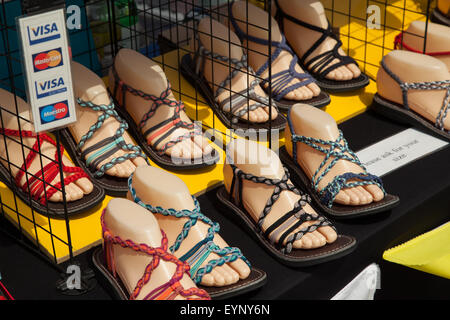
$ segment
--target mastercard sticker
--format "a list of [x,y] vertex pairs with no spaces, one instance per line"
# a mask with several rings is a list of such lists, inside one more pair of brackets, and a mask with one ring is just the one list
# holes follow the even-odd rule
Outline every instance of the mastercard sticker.
[[62,101],[57,103],[41,107],[39,109],[41,124],[46,124],[54,121],[59,120],[66,118],[70,116],[69,112],[68,101]]
[[57,48],[51,50],[38,53],[32,55],[32,57],[34,72],[38,72],[53,68],[55,68],[63,65],[62,53],[61,48]]

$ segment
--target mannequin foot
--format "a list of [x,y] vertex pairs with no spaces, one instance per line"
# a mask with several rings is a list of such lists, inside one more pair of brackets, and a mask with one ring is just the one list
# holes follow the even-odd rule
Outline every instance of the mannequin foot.
[[[326,17],[323,5],[320,1],[314,0],[309,0],[305,1],[301,0],[277,0],[278,5],[282,11],[301,21],[303,21],[309,24],[326,30],[329,24]],[[286,37],[299,56],[302,58],[323,34],[300,25],[283,18],[283,26]],[[332,80],[347,81],[358,77],[362,74],[359,68],[355,63],[350,63],[338,67],[326,74],[325,78]],[[305,60],[306,63],[318,56],[332,50],[337,45],[337,40],[331,37],[327,37],[317,48],[313,50]],[[313,72],[318,72],[320,67],[317,60],[310,65],[309,70]],[[327,68],[341,62],[339,59],[335,58],[331,62],[327,64]],[[342,56],[346,56],[345,52],[340,47],[337,52]],[[298,37],[298,34],[302,34],[302,37]]]
[[[217,95],[216,99],[220,104],[230,98],[230,95],[234,95],[249,88],[249,84],[254,83],[255,79],[254,75],[248,73],[251,71],[241,68],[239,71],[233,64],[230,71],[230,66],[223,62],[206,57],[204,61],[203,73],[208,83],[212,87],[215,94],[220,90],[221,92]],[[219,55],[229,58],[231,53],[231,58],[241,62],[244,55],[241,42],[235,33],[217,21],[205,18],[199,22],[198,29],[198,34],[200,42],[207,50]],[[278,113],[276,108],[272,107],[271,119],[269,119],[269,108],[264,106],[260,106],[253,110],[250,110],[260,102],[250,98],[247,103],[233,111],[233,114],[244,120],[255,123],[262,123],[278,118]],[[268,96],[258,84],[254,86],[254,91],[257,96],[262,97],[268,101]],[[230,82],[225,85],[221,86],[222,82],[235,70],[235,73]],[[227,40],[230,35],[231,39],[231,49],[229,40]],[[211,34],[215,37],[211,41]]]
[[[0,160],[6,168],[10,168],[12,176],[16,177],[24,163],[24,158],[29,154],[36,142],[36,137],[22,137],[14,135],[10,135],[5,132],[6,138],[6,147],[0,148],[0,155],[2,159],[8,159],[13,164],[9,166],[6,160]],[[57,149],[53,144],[41,139],[42,143],[40,150],[42,157],[38,155],[31,161],[26,174],[23,175],[17,184],[22,187],[34,177],[39,172],[47,165],[57,163],[57,158],[55,159]],[[1,110],[2,122],[5,127],[1,130],[10,130],[18,132],[19,128],[17,121],[15,102],[13,94],[0,88],[0,101],[2,101],[2,108],[7,110]],[[86,173],[83,177],[65,185],[65,193],[66,201],[71,202],[81,199],[83,196],[92,192],[94,188],[92,182],[88,179]],[[23,119],[30,119],[30,106],[24,101],[17,96],[18,111],[20,119],[20,128],[23,132],[28,131],[35,136],[34,129],[31,121]],[[49,193],[51,186],[55,186],[61,182],[59,172],[52,179],[46,180],[46,192],[42,192],[41,197],[45,199],[45,193],[47,193],[47,200],[54,202],[63,202],[63,195],[60,190],[53,193]],[[61,156],[63,165],[71,167],[75,167],[73,163],[64,155]],[[63,179],[70,177],[74,173],[64,172]],[[20,144],[21,140],[26,147],[23,149],[22,145]],[[36,187],[31,189],[35,191]],[[79,168],[80,172],[84,172]]]
[[[358,164],[348,160],[355,158],[345,147],[345,142],[334,120],[330,115],[323,111],[308,105],[296,104],[291,110],[290,117],[295,135],[317,139],[324,141],[338,141],[342,148],[334,148],[333,151],[338,154],[342,154],[336,162],[330,167],[331,163],[336,160],[336,155],[331,155],[324,165],[320,167],[326,155],[307,144],[302,142],[297,142],[293,145],[291,139],[286,139],[286,151],[293,157],[293,148],[296,148],[296,161],[310,179],[315,179],[320,180],[317,185],[317,190],[324,190],[336,177],[347,173],[356,174],[364,174],[365,170]],[[384,191],[377,185],[371,184],[343,188],[335,195],[334,202],[339,204],[356,206],[365,205],[382,200],[384,197]],[[327,151],[332,147],[321,143],[314,143]],[[286,127],[287,138],[292,136],[291,127]],[[359,179],[354,178],[347,181],[346,183],[359,182]],[[317,178],[327,170],[322,179]],[[319,172],[316,171],[320,168]]]
[[[109,202],[102,216],[103,235],[105,240],[104,247],[109,254],[107,261],[110,272],[117,275],[128,291],[130,298],[139,300],[148,299],[168,299],[182,300],[196,296],[185,296],[181,293],[169,287],[165,290],[153,290],[164,285],[174,278],[178,279],[172,287],[180,285],[177,289],[186,290],[191,289],[207,298],[206,292],[197,288],[186,272],[182,272],[180,276],[174,276],[177,269],[184,270],[184,263],[172,258],[166,259],[161,256],[157,267],[151,270],[146,282],[144,275],[154,258],[149,252],[155,248],[164,247],[163,235],[153,214],[131,201],[117,197]],[[127,243],[143,244],[151,250],[133,252],[133,247]],[[112,244],[111,240],[114,236],[120,242]],[[142,282],[142,286],[138,288],[138,282]],[[167,248],[161,248],[167,252]]]
[[[201,130],[195,129],[194,125],[185,112],[183,102],[177,101],[171,90],[164,72],[159,65],[136,51],[128,49],[121,49],[115,58],[114,66],[116,75],[111,68],[109,76],[109,82],[112,93],[114,83],[121,83],[128,91],[116,90],[116,99],[120,102],[126,100],[126,106],[123,106],[132,117],[151,146],[158,151],[173,157],[187,159],[197,159],[210,154],[214,150],[208,140],[201,135]],[[141,95],[135,92],[140,90]],[[162,94],[164,98],[160,99]]]
[[[137,197],[145,204],[154,208],[159,207],[167,209],[172,208],[176,211],[185,210],[192,211],[196,209],[196,204],[191,196],[187,187],[181,179],[165,171],[155,167],[145,166],[138,167],[133,177],[132,185]],[[247,278],[251,271],[248,264],[239,258],[234,261],[226,263],[214,267],[211,272],[205,273],[201,279],[200,284],[206,286],[224,286],[231,285],[237,282],[241,279]],[[174,255],[180,258],[202,241],[208,237],[208,230],[213,227],[199,218],[190,229],[187,235],[176,250],[174,251]],[[174,246],[176,241],[187,222],[192,221],[187,217],[177,217],[156,213],[155,216],[161,228],[167,235],[169,242],[169,246]],[[212,251],[203,262],[197,267],[195,260],[191,268],[191,272],[206,267],[211,261],[222,258],[217,254]],[[219,234],[215,233],[213,240],[214,244],[221,248],[230,247]],[[132,193],[128,193],[128,198],[133,199]],[[153,181],[158,181],[157,185]],[[191,257],[186,260],[190,261]]]
[[[235,168],[227,162],[224,166],[224,179],[225,187],[228,193],[235,193],[231,189],[233,178],[236,168],[246,174],[269,179],[282,180],[285,176],[286,172],[278,156],[271,150],[255,142],[242,139],[237,139],[229,143],[227,153],[233,161]],[[246,210],[259,225],[263,233],[282,217],[293,210],[302,196],[290,190],[283,190],[276,201],[272,201],[273,204],[271,209],[265,216],[261,225],[261,218],[266,206],[274,191],[275,186],[256,182],[245,179],[242,183],[242,198],[240,202]],[[291,246],[295,249],[314,249],[325,246],[328,243],[333,243],[337,238],[337,232],[330,226],[322,226],[313,231],[305,233],[300,239],[294,241]],[[317,222],[318,215],[312,207],[308,203],[304,203],[303,209],[307,213],[312,215],[314,219],[302,223],[291,231],[288,236],[281,230],[275,229],[268,235],[273,242],[279,243],[281,236],[285,236],[282,245],[286,245],[289,237]],[[290,224],[285,226],[284,230],[289,230],[290,227],[294,227],[297,220],[294,219]],[[290,179],[285,184],[291,185]]]
[[[127,145],[134,145],[132,140],[127,131],[123,130],[123,134],[117,134],[123,120],[119,117],[111,116],[111,112],[98,129],[92,132],[92,136],[85,140],[91,128],[95,127],[100,118],[105,116],[105,111],[94,111],[90,106],[111,106],[111,101],[106,88],[102,80],[94,73],[79,63],[72,62],[72,71],[75,95],[78,100],[77,109],[78,121],[73,125],[68,127],[77,142],[84,141],[83,145],[79,150],[83,151],[110,137],[116,135],[120,136]],[[124,178],[128,178],[133,173],[137,166],[146,164],[145,155],[141,153],[142,156],[137,156],[116,164],[104,172],[108,175]],[[132,152],[118,148],[114,153],[97,164],[95,169],[99,170],[105,165],[113,161],[118,158],[127,158]],[[85,160],[91,160],[100,149],[95,147],[94,150],[85,154]]]
[[[232,13],[238,29],[234,31],[239,35],[240,32],[251,37],[255,37],[261,39],[268,39],[268,13],[252,4],[244,1],[235,1],[232,6]],[[267,62],[269,53],[268,44],[262,44],[249,40],[244,35],[242,38],[244,48],[249,48],[248,53],[249,63],[255,71],[260,69]],[[286,93],[283,98],[291,100],[307,100],[319,95],[321,91],[318,85],[314,82],[300,87]],[[288,50],[283,50],[280,54],[272,63],[271,69],[272,75],[288,70],[294,57]],[[271,32],[272,42],[282,42],[282,35],[275,19],[271,18],[272,27]],[[282,89],[293,86],[294,87],[303,81],[301,79],[292,77],[291,81],[285,84]],[[301,74],[305,72],[297,62],[294,68],[297,73]],[[268,68],[260,74],[263,79],[270,77]],[[273,46],[271,55],[278,49]],[[268,88],[268,82],[263,87]],[[244,22],[248,20],[248,25]],[[249,12],[247,15],[247,6]]]

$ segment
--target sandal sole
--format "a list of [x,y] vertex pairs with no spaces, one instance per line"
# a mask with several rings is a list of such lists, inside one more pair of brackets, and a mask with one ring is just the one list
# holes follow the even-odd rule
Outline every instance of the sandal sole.
[[224,186],[217,190],[217,196],[220,202],[224,205],[227,210],[223,210],[224,214],[228,216],[252,236],[257,243],[271,255],[283,264],[292,267],[308,267],[331,261],[345,256],[351,253],[356,247],[357,241],[353,236],[339,235],[336,241],[331,244],[327,244],[321,248],[313,249],[293,249],[290,254],[285,254],[280,251],[280,247],[272,243],[263,235],[258,230],[255,223],[246,211],[237,206],[229,200],[229,196]]

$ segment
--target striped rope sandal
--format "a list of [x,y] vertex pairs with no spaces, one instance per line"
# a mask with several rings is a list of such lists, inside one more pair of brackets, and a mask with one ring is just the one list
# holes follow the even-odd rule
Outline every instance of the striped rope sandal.
[[[324,217],[306,212],[305,205],[311,203],[310,196],[299,190],[289,181],[289,173],[286,168],[282,179],[271,179],[264,177],[258,177],[244,172],[236,166],[229,163],[233,171],[233,178],[229,194],[223,185],[217,192],[218,200],[227,207],[226,213],[231,215],[241,226],[245,227],[260,245],[281,262],[287,265],[295,267],[304,267],[318,264],[339,258],[349,253],[354,249],[356,242],[354,238],[349,236],[339,235],[336,241],[316,249],[293,249],[293,243],[301,238],[306,234],[314,231],[321,227],[328,226],[336,230],[334,226]],[[256,222],[244,207],[242,194],[243,190],[243,180],[274,187],[273,192]],[[284,214],[264,231],[262,227],[265,219],[271,212],[273,206],[283,191],[289,191],[301,196],[292,210]],[[307,221],[315,221],[310,225],[296,232],[293,231]]]
[[[286,123],[285,117],[279,113],[276,119],[262,123],[255,123],[244,118],[248,113],[259,108],[277,107],[275,102],[270,103],[270,98],[258,95],[255,91],[255,87],[260,86],[261,80],[256,77],[248,85],[248,87],[239,92],[234,92],[226,88],[231,86],[232,81],[241,71],[250,74],[248,75],[256,76],[252,68],[248,64],[247,57],[244,53],[240,60],[235,59],[220,55],[206,49],[201,42],[197,35],[198,47],[193,60],[190,54],[184,55],[181,62],[180,68],[183,75],[190,83],[195,84],[196,89],[200,91],[215,114],[227,128],[245,130],[249,129],[262,130],[273,129],[284,130]],[[212,90],[208,81],[204,76],[205,58],[217,61],[230,67],[231,72],[227,76],[219,85],[215,93]],[[229,91],[229,97],[218,103],[218,96],[225,91]]]
[[[58,158],[63,157],[64,151],[64,147],[60,144],[60,152],[58,156],[57,144],[54,139],[44,133],[36,133],[31,131],[23,130],[16,130],[0,128],[0,134],[9,137],[36,138],[36,140],[26,156],[25,161],[19,169],[15,177],[11,177],[11,171],[2,164],[0,167],[0,179],[24,202],[34,210],[46,216],[61,217],[65,217],[65,208],[66,206],[68,216],[79,213],[84,213],[101,202],[105,195],[103,189],[93,183],[93,189],[91,193],[83,195],[81,199],[67,202],[65,205],[63,202],[53,202],[48,200],[55,193],[62,190],[62,183],[66,186],[82,178],[89,178],[89,176],[82,168],[74,166],[67,166],[62,163],[59,163]],[[42,169],[32,175],[28,171],[33,161],[39,161],[41,151],[44,146],[44,143],[48,143],[55,147],[54,161],[47,157],[41,156],[52,161],[41,168]],[[68,175],[63,180],[53,184],[49,184],[59,176],[61,170]],[[21,185],[21,179],[26,175],[26,182]]]
[[[182,101],[176,101],[168,98],[172,91],[170,82],[167,79],[167,88],[161,93],[159,97],[151,94],[145,93],[126,84],[121,80],[113,63],[112,70],[115,82],[112,97],[116,99],[118,90],[122,90],[122,102],[119,104],[116,100],[116,104],[119,105],[118,111],[123,118],[129,123],[132,135],[151,159],[164,168],[181,170],[202,168],[216,164],[220,158],[219,154],[214,148],[212,153],[208,155],[204,155],[200,158],[190,159],[177,158],[166,155],[166,151],[178,143],[202,135],[202,130],[193,123],[189,123],[182,120],[180,116],[180,112],[184,111],[185,107]],[[137,125],[126,109],[126,95],[127,93],[140,97],[145,100],[153,102],[148,111]],[[158,124],[144,130],[148,121],[155,113],[158,107],[164,105],[174,109],[173,116]],[[163,140],[170,136],[177,128],[183,128],[190,131],[186,134],[178,137],[163,144]]]
[[[449,116],[450,104],[450,80],[423,82],[418,82],[408,83],[403,81],[395,74],[390,69],[386,64],[384,58],[382,59],[381,66],[391,78],[398,83],[402,92],[403,104],[399,104],[391,101],[383,97],[377,93],[374,97],[373,102],[371,107],[377,112],[402,123],[407,123],[426,130],[431,134],[439,138],[443,138],[450,142],[450,131],[444,128],[444,120]],[[421,116],[421,115],[410,109],[408,99],[408,92],[417,90],[422,91],[427,91],[431,90],[436,91],[445,91],[446,93],[442,105],[434,123],[431,122]]]
[[[317,206],[323,211],[334,218],[351,218],[369,215],[388,210],[392,208],[398,204],[399,200],[397,196],[387,194],[383,187],[382,180],[378,177],[369,173],[349,146],[341,130],[338,138],[334,141],[326,140],[296,135],[289,112],[288,117],[288,124],[291,131],[291,140],[293,148],[293,155],[291,157],[284,146],[280,149],[280,158],[290,171],[293,176],[295,183],[308,191]],[[376,184],[383,192],[385,197],[382,200],[365,205],[355,206],[342,205],[334,202],[336,195],[343,189]],[[297,162],[297,143],[303,143],[324,154],[324,158],[310,179]],[[337,162],[342,160],[349,161],[357,165],[363,169],[363,173],[357,173],[349,172],[336,176],[322,189],[319,188],[319,184],[322,180],[331,170]]]
[[[95,112],[101,112],[96,123],[91,126],[88,131],[83,135],[78,143],[67,128],[61,130],[62,139],[70,155],[76,162],[81,167],[110,195],[115,196],[125,196],[128,190],[127,178],[111,176],[106,173],[109,169],[122,162],[140,157],[144,159],[149,164],[147,157],[142,151],[140,147],[125,142],[123,135],[128,129],[128,125],[126,121],[119,116],[115,109],[115,104],[111,101],[109,105],[99,105],[78,98],[77,102],[80,107],[90,109]],[[113,118],[120,124],[114,135],[106,138],[84,149],[89,140],[92,139],[108,118]],[[109,158],[120,150],[125,151],[124,155],[113,158],[100,166],[100,163]]]
[[[284,19],[308,29],[322,34],[318,39],[300,58],[300,64],[315,78],[316,82],[321,88],[330,92],[348,92],[363,88],[369,84],[369,77],[363,73],[357,78],[342,81],[338,80],[327,79],[326,76],[332,71],[341,66],[352,64],[358,65],[354,59],[345,55],[341,55],[338,51],[342,45],[342,41],[338,37],[333,31],[330,23],[326,29],[302,21],[286,13],[281,7],[278,0],[275,0],[276,6],[276,13],[275,18],[278,22],[282,31],[284,31]],[[313,52],[328,38],[334,39],[336,43],[333,49],[312,57]],[[331,64],[334,59],[339,59],[338,63]]]
[[[195,287],[187,289],[183,288],[180,281],[186,273],[189,277],[189,265],[181,261],[167,251],[168,245],[167,235],[161,229],[162,237],[160,247],[154,248],[142,243],[137,243],[129,239],[124,240],[110,231],[106,225],[105,220],[105,213],[106,209],[104,209],[101,216],[101,222],[104,241],[104,249],[98,248],[94,253],[92,258],[95,266],[107,280],[114,289],[117,297],[123,300],[135,300],[138,298],[141,300],[173,300],[180,295],[188,300],[210,300],[208,293],[201,289]],[[132,292],[128,293],[117,272],[114,257],[113,245],[120,246],[134,251],[138,254],[144,254],[148,256],[150,260],[144,271],[143,275],[138,281]],[[154,289],[143,297],[139,297],[143,287],[151,281],[152,272],[158,267],[161,261],[174,264],[176,268],[174,273],[168,282]]]
[[[133,201],[153,213],[157,213],[165,216],[169,216],[177,218],[187,218],[188,220],[185,224],[174,242],[169,249],[171,253],[176,254],[181,244],[188,236],[191,228],[195,226],[199,221],[209,225],[207,236],[186,253],[182,255],[179,259],[189,264],[191,268],[190,274],[195,283],[207,291],[212,298],[219,299],[223,299],[235,296],[258,288],[265,284],[266,280],[266,272],[252,267],[250,263],[242,253],[239,248],[233,247],[227,247],[221,248],[214,243],[214,235],[220,231],[220,227],[218,223],[212,221],[201,212],[198,200],[192,195],[195,206],[194,210],[183,210],[179,211],[172,208],[168,209],[153,206],[142,201],[137,195],[132,183],[132,177],[129,178],[129,190]],[[235,261],[240,258],[251,268],[251,272],[249,276],[232,285],[221,287],[205,287],[200,285],[204,275],[209,273],[217,266]],[[208,260],[210,253],[218,255],[219,259],[211,259],[202,267],[201,265]]]
[[[294,69],[298,64],[298,57],[289,46],[286,41],[285,35],[281,34],[281,41],[271,41],[271,47],[275,49],[265,63],[254,72],[259,77],[269,69],[269,63],[274,63],[283,52],[288,52],[293,56],[288,69],[287,69],[271,75],[272,88],[272,96],[275,100],[279,109],[286,111],[294,104],[299,102],[308,104],[317,107],[323,107],[329,104],[331,100],[327,93],[322,92],[317,96],[307,100],[290,100],[283,98],[289,93],[299,88],[315,82],[314,78],[308,72],[300,73]],[[235,32],[241,41],[247,40],[262,45],[269,45],[269,40],[259,38],[246,33],[240,28],[233,15],[232,4],[229,5],[229,14],[231,23]],[[269,77],[265,77],[260,84],[269,95]],[[294,80],[298,80],[298,82],[290,85]]]

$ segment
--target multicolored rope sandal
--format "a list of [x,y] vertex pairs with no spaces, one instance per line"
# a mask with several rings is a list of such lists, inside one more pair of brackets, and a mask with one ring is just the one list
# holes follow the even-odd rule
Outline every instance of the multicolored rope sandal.
[[[122,300],[173,300],[180,295],[188,300],[210,300],[208,293],[204,290],[194,287],[186,289],[179,283],[185,274],[189,277],[189,265],[181,261],[167,251],[168,245],[168,240],[163,230],[161,230],[162,235],[161,246],[156,248],[147,245],[143,243],[137,243],[129,239],[124,240],[119,236],[113,234],[106,225],[105,220],[105,210],[104,208],[101,218],[102,231],[104,240],[104,249],[98,248],[93,254],[93,262],[95,266],[107,280],[114,290],[118,298]],[[147,255],[151,259],[145,269],[143,276],[140,278],[132,292],[128,291],[118,275],[115,264],[113,246],[117,245],[123,248],[128,248],[138,253]],[[151,281],[152,272],[158,267],[161,261],[176,264],[176,269],[170,280],[166,283],[154,289],[143,297],[141,294],[142,288]]]
[[[220,227],[218,223],[212,221],[201,212],[198,200],[192,195],[195,206],[194,210],[183,210],[179,211],[172,208],[168,209],[158,207],[154,207],[149,204],[143,202],[137,195],[132,183],[132,177],[129,178],[129,188],[131,197],[133,201],[153,213],[157,213],[165,216],[169,216],[177,218],[188,218],[182,229],[174,242],[169,249],[171,253],[176,254],[181,244],[188,236],[191,228],[199,221],[209,225],[207,236],[186,253],[182,255],[179,259],[189,264],[191,268],[190,274],[195,283],[207,291],[212,298],[217,299],[225,299],[257,289],[264,285],[266,281],[266,273],[259,269],[252,267],[250,263],[242,253],[239,248],[233,247],[227,247],[221,248],[214,243],[214,235],[220,231]],[[220,287],[211,287],[201,286],[200,284],[204,275],[209,273],[217,266],[232,262],[238,259],[244,261],[251,269],[250,275],[245,279],[241,279],[236,283],[231,285]],[[210,260],[202,267],[201,265],[206,261],[211,253],[215,253],[220,258]]]
[[[330,23],[326,29],[302,21],[286,13],[281,7],[278,0],[275,0],[276,6],[276,13],[275,18],[278,22],[281,30],[284,31],[284,18],[303,27],[322,34],[320,38],[300,57],[300,64],[315,78],[316,82],[321,88],[330,92],[345,92],[352,91],[363,88],[369,84],[369,78],[366,74],[362,73],[359,77],[344,81],[327,79],[326,76],[332,71],[341,66],[352,64],[358,65],[354,59],[348,56],[341,55],[337,50],[342,46],[342,42],[333,31]],[[329,36],[337,42],[332,50],[325,52],[314,57],[311,57],[313,53]],[[338,63],[330,64],[335,59],[339,59]]]
[[[336,230],[334,226],[323,216],[310,214],[304,209],[305,205],[311,203],[310,196],[299,190],[289,181],[289,173],[285,167],[285,176],[281,179],[271,179],[264,177],[258,177],[244,172],[236,166],[229,163],[233,171],[233,178],[229,194],[223,185],[217,192],[218,200],[225,205],[228,210],[224,211],[240,225],[250,232],[257,242],[273,256],[282,263],[294,267],[303,267],[315,265],[342,257],[350,253],[355,247],[356,241],[352,236],[338,235],[336,241],[316,249],[295,249],[292,244],[306,234],[314,231],[321,227],[329,226]],[[243,180],[275,187],[257,221],[253,219],[243,206],[242,199]],[[271,211],[273,206],[283,191],[289,191],[301,196],[293,209],[282,216],[264,231],[262,227],[264,220]],[[293,231],[307,221],[316,221],[310,225],[296,232]]]
[[[450,141],[450,131],[444,128],[444,120],[449,116],[450,106],[450,80],[423,82],[416,82],[408,83],[403,81],[387,67],[384,57],[380,65],[393,80],[398,83],[402,92],[403,101],[403,105],[391,101],[383,97],[377,93],[374,97],[373,102],[371,107],[377,112],[402,123],[407,123],[424,129],[431,134],[437,137]],[[434,124],[421,116],[421,115],[410,109],[408,99],[408,93],[413,90],[442,90],[446,92],[446,94],[441,108],[437,116]]]
[[[398,197],[386,193],[380,178],[367,172],[366,169],[353,151],[349,149],[348,144],[340,130],[339,136],[335,141],[331,141],[302,136],[295,134],[295,130],[289,112],[288,117],[288,124],[291,131],[291,138],[293,149],[293,155],[291,157],[284,146],[279,150],[280,158],[284,164],[290,171],[293,177],[295,183],[305,189],[311,195],[314,202],[325,213],[334,218],[352,218],[369,215],[388,210],[397,205],[399,201]],[[369,185],[376,185],[384,192],[384,198],[379,201],[364,205],[356,206],[348,206],[339,204],[334,202],[336,196],[342,189]],[[311,178],[308,177],[297,161],[297,143],[303,143],[326,155]],[[319,183],[330,171],[339,160],[350,161],[363,169],[363,173],[357,173],[349,172],[336,176],[322,189],[319,188]]]
[[[275,100],[279,109],[286,111],[294,104],[300,102],[312,105],[316,107],[323,107],[329,104],[331,100],[327,93],[322,92],[317,96],[307,100],[290,100],[283,98],[289,93],[299,88],[315,82],[314,78],[308,73],[299,73],[294,69],[298,63],[298,57],[289,46],[286,41],[285,36],[281,33],[282,41],[271,41],[271,47],[276,49],[263,65],[254,72],[260,78],[268,70],[270,62],[275,62],[283,51],[289,52],[293,57],[289,66],[289,69],[273,74],[271,78],[272,82],[272,96]],[[259,38],[246,33],[240,28],[234,17],[231,3],[229,6],[229,15],[231,23],[235,32],[241,41],[247,40],[262,45],[269,45],[269,41],[264,39]],[[270,95],[268,85],[270,77],[266,77],[260,84],[263,89]],[[295,79],[300,80],[296,84],[289,85]]]
[[[140,145],[149,157],[159,165],[165,168],[172,169],[196,169],[214,165],[220,160],[220,155],[214,148],[211,154],[205,155],[199,158],[191,159],[177,158],[169,156],[165,153],[168,149],[185,140],[190,140],[196,136],[200,136],[203,134],[201,128],[192,123],[184,122],[180,116],[180,112],[184,111],[185,107],[182,101],[169,100],[168,96],[172,93],[170,81],[167,79],[167,88],[161,93],[159,97],[138,90],[124,83],[120,78],[114,64],[111,69],[114,77],[114,87],[112,95],[119,107],[118,112],[127,121],[130,126],[130,130],[134,138]],[[140,97],[145,100],[154,102],[150,108],[138,125],[137,125],[126,109],[126,94],[128,93]],[[148,120],[154,115],[156,111],[161,105],[165,105],[174,109],[174,113],[172,117],[150,128],[144,130]],[[171,135],[177,128],[184,128],[190,131],[186,134],[162,144],[163,140]],[[116,99],[119,88],[122,92],[122,102],[119,104]]]
[[[184,77],[196,86],[212,109],[215,114],[227,128],[245,130],[249,129],[262,130],[279,130],[283,130],[286,124],[286,120],[284,116],[279,113],[276,119],[262,123],[256,123],[245,119],[245,115],[259,108],[267,108],[270,104],[270,98],[259,96],[255,91],[255,87],[260,85],[261,80],[256,77],[253,81],[249,83],[247,88],[239,92],[233,92],[226,88],[231,85],[233,78],[243,69],[251,75],[255,75],[253,69],[248,64],[247,57],[244,53],[240,60],[230,58],[207,50],[202,44],[199,37],[197,35],[198,47],[193,60],[190,54],[184,55],[181,61],[180,69]],[[231,66],[231,71],[225,79],[218,86],[218,88],[214,94],[204,74],[204,69],[206,56],[211,60],[215,60]],[[219,95],[227,90],[230,92],[230,96],[219,103],[218,100]],[[271,107],[277,107],[276,103],[272,101]],[[254,100],[251,105],[249,100]]]
[[[128,177],[124,178],[111,176],[106,173],[107,170],[122,162],[140,157],[144,159],[149,164],[147,157],[138,146],[125,142],[123,135],[128,129],[128,125],[126,121],[119,116],[115,109],[114,103],[111,101],[109,105],[99,105],[77,98],[78,105],[83,108],[88,108],[95,112],[101,112],[96,123],[91,126],[88,131],[83,135],[78,143],[75,140],[69,129],[65,128],[61,130],[61,135],[63,143],[67,146],[67,150],[72,159],[89,174],[89,176],[99,184],[109,195],[116,196],[125,196],[128,190]],[[104,123],[110,117],[115,118],[120,124],[114,135],[104,139],[82,150],[88,141],[94,136]],[[125,154],[118,157],[114,157],[109,161],[100,166],[100,163],[114,155],[118,150],[123,150]]]
[[446,56],[450,55],[450,51],[429,52],[424,52],[413,48],[405,43],[403,39],[404,32],[400,32],[395,38],[394,43],[394,50],[403,49],[413,52],[421,54],[425,54],[431,56],[437,57],[442,56]]
[[[14,177],[11,176],[11,172],[4,165],[0,165],[0,179],[4,183],[25,203],[37,212],[46,216],[59,217],[65,217],[65,206],[63,202],[53,202],[48,200],[55,193],[62,190],[62,183],[65,186],[82,178],[89,178],[88,174],[80,167],[69,166],[59,163],[58,157],[63,157],[64,151],[64,147],[60,144],[60,153],[58,156],[57,144],[54,139],[44,133],[35,134],[35,132],[24,130],[16,130],[0,128],[0,134],[9,137],[35,138],[36,140],[32,147],[29,151],[24,162]],[[82,199],[66,202],[67,213],[69,216],[79,213],[83,213],[97,205],[103,200],[105,195],[103,189],[93,183],[93,189],[91,193],[83,195]],[[55,147],[55,152],[54,159],[40,170],[32,175],[21,186],[21,181],[25,174],[29,175],[28,170],[33,161],[39,161],[39,153],[42,149],[44,143],[49,143]],[[62,168],[63,173],[70,174],[61,181],[54,184],[50,184],[53,180],[59,176]]]

